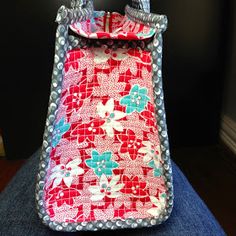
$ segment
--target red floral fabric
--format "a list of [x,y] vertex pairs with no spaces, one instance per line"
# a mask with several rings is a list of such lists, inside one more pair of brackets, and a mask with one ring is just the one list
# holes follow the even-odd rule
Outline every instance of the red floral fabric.
[[152,85],[152,64],[150,52],[144,50],[119,48],[115,51],[105,47],[76,49],[68,52],[64,68],[65,75],[62,87],[62,93],[53,132],[52,147],[44,192],[45,207],[52,220],[62,222],[76,222],[100,220],[121,219],[132,217],[143,218],[157,216],[162,212],[166,204],[166,188],[163,177],[161,152],[157,125],[154,113],[154,103]]

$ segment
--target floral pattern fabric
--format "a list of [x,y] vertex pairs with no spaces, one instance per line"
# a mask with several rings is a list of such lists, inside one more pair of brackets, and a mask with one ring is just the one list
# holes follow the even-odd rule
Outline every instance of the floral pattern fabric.
[[72,30],[82,36],[89,38],[103,38],[122,39],[139,40],[149,38],[155,34],[155,29],[140,23],[135,22],[131,20],[126,16],[124,16],[116,12],[108,13],[101,11],[95,11],[93,18],[86,21],[74,23],[71,27]]
[[45,206],[51,219],[61,222],[78,222],[100,220],[123,219],[129,217],[135,217],[142,218],[159,216],[165,208],[166,202],[166,188],[163,174],[161,152],[157,125],[154,112],[155,108],[152,87],[152,68],[151,53],[145,50],[120,48],[112,50],[104,46],[99,48],[91,48],[75,49],[68,52],[64,68],[64,78],[62,88],[61,98],[53,131],[49,165],[44,192]]

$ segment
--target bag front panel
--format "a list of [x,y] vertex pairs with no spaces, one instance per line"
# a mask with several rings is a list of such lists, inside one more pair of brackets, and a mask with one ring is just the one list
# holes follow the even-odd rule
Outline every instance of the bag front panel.
[[137,48],[121,48],[113,49],[104,45],[100,47],[87,47],[70,50],[67,54],[64,69],[64,77],[61,96],[52,138],[52,147],[45,185],[44,199],[46,204],[45,208],[52,221],[63,222],[87,222],[101,220],[156,217],[164,211],[166,203],[166,188],[163,176],[163,163],[158,132],[158,128],[155,117],[155,112],[152,79],[152,59],[150,51]]

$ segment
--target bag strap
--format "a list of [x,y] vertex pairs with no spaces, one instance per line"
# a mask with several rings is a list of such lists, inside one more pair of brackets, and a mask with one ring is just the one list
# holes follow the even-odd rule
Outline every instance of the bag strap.
[[[143,23],[151,27],[158,28],[160,33],[166,30],[167,24],[167,17],[164,15],[150,13],[150,0],[132,0],[132,8],[128,5],[126,6],[125,11],[129,18],[134,21]],[[93,0],[71,0],[71,5],[72,5],[71,9],[64,6],[62,6],[59,8],[56,20],[57,23],[65,25],[69,25],[79,21],[79,22],[87,20],[93,18],[94,8]]]
[[[131,6],[136,9],[143,10],[145,12],[149,13],[150,11],[150,0],[132,0],[132,4]],[[87,0],[71,0],[71,4],[72,8],[81,8],[85,6],[87,2]]]
[[143,10],[145,12],[150,13],[150,0],[132,0],[132,7],[138,9]]

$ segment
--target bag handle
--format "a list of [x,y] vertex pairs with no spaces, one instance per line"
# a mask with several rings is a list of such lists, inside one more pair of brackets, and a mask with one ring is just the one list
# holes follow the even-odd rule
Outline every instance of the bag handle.
[[[149,13],[150,11],[150,0],[132,0],[132,4],[131,6],[136,9],[143,10],[145,12]],[[71,3],[72,8],[82,8],[86,5],[87,1],[88,0],[72,0]]]
[[[167,17],[164,15],[150,13],[150,0],[132,0],[132,8],[128,5],[126,6],[125,11],[129,18],[136,22],[140,22],[155,28],[155,27],[159,29],[159,33],[165,31],[167,24]],[[56,22],[60,24],[67,25],[67,26],[76,22],[85,21],[92,18],[94,11],[93,0],[71,0],[72,9],[70,9],[64,6],[60,7],[56,18]]]

